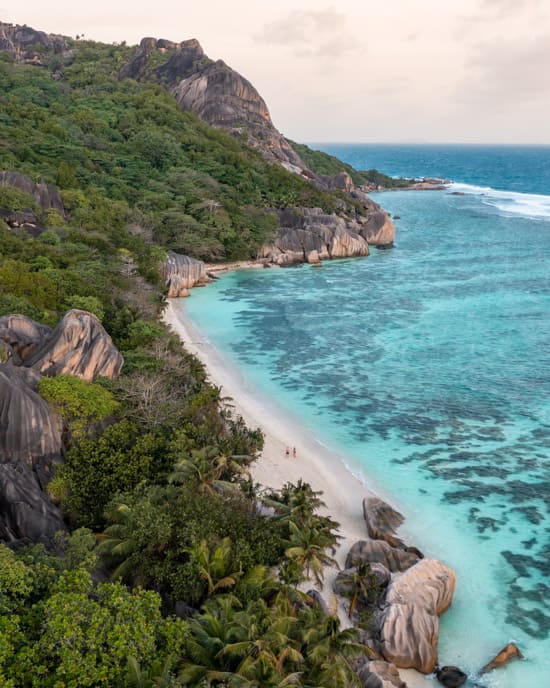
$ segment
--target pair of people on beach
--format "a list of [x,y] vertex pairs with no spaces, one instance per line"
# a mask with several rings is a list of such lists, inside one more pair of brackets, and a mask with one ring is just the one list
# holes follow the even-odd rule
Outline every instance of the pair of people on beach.
[[[296,458],[297,454],[296,449],[296,447],[293,447],[292,450],[292,454],[293,458]],[[290,448],[288,447],[286,447],[286,457],[289,458],[290,456]]]

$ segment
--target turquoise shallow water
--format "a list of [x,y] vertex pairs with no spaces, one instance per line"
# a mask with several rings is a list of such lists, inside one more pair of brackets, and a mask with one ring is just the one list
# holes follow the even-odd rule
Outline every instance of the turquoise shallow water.
[[184,305],[194,324],[242,370],[260,392],[276,399],[325,443],[338,448],[357,475],[372,476],[404,509],[408,537],[429,554],[448,562],[458,573],[458,589],[452,609],[442,617],[440,659],[474,672],[508,641],[516,641],[528,659],[492,676],[483,686],[545,688],[550,684],[550,450],[549,292],[550,220],[527,209],[525,213],[500,207],[503,200],[469,188],[465,196],[444,192],[402,192],[379,194],[377,200],[393,213],[399,213],[397,246],[391,251],[373,251],[369,258],[328,262],[322,267],[236,272],[193,294]]

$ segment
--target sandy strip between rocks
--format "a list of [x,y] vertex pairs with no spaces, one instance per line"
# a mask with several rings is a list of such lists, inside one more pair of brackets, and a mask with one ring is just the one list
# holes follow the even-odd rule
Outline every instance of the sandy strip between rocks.
[[[210,382],[221,388],[223,397],[230,397],[235,415],[241,415],[249,427],[261,429],[265,437],[265,444],[260,458],[253,466],[252,473],[254,480],[265,486],[280,488],[287,482],[295,482],[301,478],[311,484],[314,489],[322,491],[327,513],[340,524],[339,534],[342,538],[335,557],[340,567],[344,568],[345,557],[350,548],[357,540],[366,539],[367,534],[362,512],[362,500],[367,494],[375,492],[391,504],[391,500],[374,485],[366,486],[349,471],[339,456],[317,441],[313,435],[275,404],[263,398],[233,365],[195,328],[186,315],[184,307],[175,307],[176,299],[169,299],[162,319],[182,341],[187,351],[195,355],[205,366]],[[435,684],[414,670],[400,670],[401,675],[410,688],[425,688]],[[322,593],[330,608],[335,609],[338,604],[331,588],[337,573],[336,568],[326,568],[325,583]],[[349,625],[346,612],[339,606],[338,612],[343,624]],[[290,447],[290,457],[286,456],[286,447]],[[296,447],[296,459],[291,453]]]

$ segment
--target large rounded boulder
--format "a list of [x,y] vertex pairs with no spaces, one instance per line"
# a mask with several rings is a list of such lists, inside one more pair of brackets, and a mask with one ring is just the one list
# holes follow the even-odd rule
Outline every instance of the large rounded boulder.
[[10,365],[0,364],[0,433],[0,463],[16,461],[32,466],[39,462],[54,460],[62,452],[61,426],[59,418],[53,414],[47,403],[36,391],[36,384],[40,376],[35,371]]
[[100,376],[114,378],[118,376],[123,364],[123,358],[96,316],[85,311],[74,309],[69,310],[51,333],[25,362],[25,366],[30,367],[47,376],[62,374],[74,375],[88,381],[92,380]]
[[431,673],[437,664],[437,647],[439,632],[439,614],[443,613],[451,604],[456,582],[455,573],[449,568],[437,560],[423,559],[403,573],[395,576],[388,587],[384,607],[379,618],[379,642],[380,650],[384,658],[401,668],[413,668],[425,674]]

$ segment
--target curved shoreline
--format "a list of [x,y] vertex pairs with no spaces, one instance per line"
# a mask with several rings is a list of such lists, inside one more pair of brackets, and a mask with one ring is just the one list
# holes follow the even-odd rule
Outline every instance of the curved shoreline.
[[[366,485],[353,474],[338,454],[316,440],[308,430],[279,411],[276,404],[263,399],[240,374],[188,319],[184,309],[176,307],[176,302],[184,302],[180,299],[168,299],[162,320],[181,340],[187,351],[196,356],[204,365],[211,382],[222,389],[222,396],[231,397],[235,414],[242,416],[249,427],[260,427],[265,437],[265,445],[260,457],[252,466],[253,479],[265,486],[279,488],[289,481],[295,482],[301,478],[310,483],[315,490],[322,490],[327,512],[340,523],[339,533],[342,537],[335,558],[342,569],[348,551],[354,543],[367,537],[362,510],[362,499],[369,494],[375,494],[398,508],[379,486],[374,484]],[[400,674],[410,688],[425,688],[434,684],[417,671],[400,669]],[[331,568],[326,570],[323,594],[330,609],[337,599],[332,591],[332,585],[337,573],[337,569]],[[285,453],[287,447],[296,447],[297,458],[287,457]],[[350,625],[347,616],[340,607],[339,615],[343,625]]]

